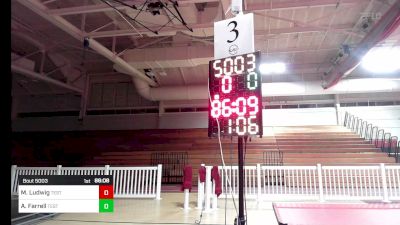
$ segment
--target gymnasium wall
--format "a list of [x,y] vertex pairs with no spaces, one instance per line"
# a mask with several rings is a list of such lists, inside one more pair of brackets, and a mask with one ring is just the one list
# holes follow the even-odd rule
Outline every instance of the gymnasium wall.
[[78,116],[33,117],[22,118],[18,118],[12,122],[12,127],[13,131],[63,131],[86,130],[126,130],[149,129],[156,129],[158,122],[158,114],[137,114],[135,115],[99,115],[87,116],[81,121],[78,120]]
[[[88,130],[114,130],[157,129],[173,129],[196,128],[208,128],[208,123],[207,112],[188,112],[182,113],[176,112],[160,114],[154,113],[127,115],[95,115],[87,116],[80,122],[76,116],[62,117],[57,116],[53,117],[35,117],[17,118],[12,123],[13,131],[57,131]],[[336,125],[336,114],[335,109],[331,107],[325,108],[267,109],[263,110],[263,122],[264,126],[290,126],[313,125]],[[385,129],[386,132],[390,132],[394,135],[400,136],[400,106],[376,106],[362,107],[340,107],[340,121],[343,121],[345,111],[348,111],[359,117],[367,120],[368,122]]]
[[319,108],[287,109],[269,109],[263,110],[263,122],[264,126],[292,126],[315,125],[336,125],[336,113],[335,108],[331,107],[325,108]]
[[375,126],[377,126],[381,129],[383,129],[387,132],[391,133],[392,136],[400,137],[400,106],[386,106],[364,107],[342,107],[340,111],[340,121],[344,121],[345,112],[347,111],[355,116],[367,121]]

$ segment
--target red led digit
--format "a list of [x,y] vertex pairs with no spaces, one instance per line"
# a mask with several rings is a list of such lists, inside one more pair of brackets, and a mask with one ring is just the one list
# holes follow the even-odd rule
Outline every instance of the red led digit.
[[224,99],[222,102],[222,113],[223,117],[229,117],[231,115],[232,111],[228,103],[230,102],[230,99]]
[[211,103],[211,108],[212,106],[211,112],[211,116],[214,118],[218,118],[221,114],[221,103],[219,99],[219,95],[215,95],[214,98],[214,99]]
[[257,114],[259,109],[258,102],[258,98],[255,96],[250,96],[247,100],[247,104],[249,107],[249,114],[251,115],[255,115]]
[[239,97],[235,102],[236,110],[236,114],[239,116],[244,116],[246,113],[246,99],[243,97]]
[[222,87],[222,92],[226,94],[231,92],[232,88],[232,77],[228,76],[223,76],[222,80],[222,84],[221,89]]

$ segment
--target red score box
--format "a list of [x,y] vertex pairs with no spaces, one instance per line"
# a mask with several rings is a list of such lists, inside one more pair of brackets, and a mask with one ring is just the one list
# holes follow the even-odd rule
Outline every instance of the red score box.
[[99,185],[99,199],[113,199],[113,186],[111,185]]

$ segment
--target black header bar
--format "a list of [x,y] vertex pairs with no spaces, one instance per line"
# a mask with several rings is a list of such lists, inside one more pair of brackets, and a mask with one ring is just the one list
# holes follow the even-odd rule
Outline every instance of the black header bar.
[[113,185],[113,175],[19,175],[18,179],[19,185]]

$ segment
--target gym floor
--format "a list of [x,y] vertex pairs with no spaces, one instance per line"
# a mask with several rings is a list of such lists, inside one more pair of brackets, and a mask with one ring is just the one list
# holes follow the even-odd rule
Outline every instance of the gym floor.
[[[114,199],[114,213],[103,213],[97,214],[85,213],[59,214],[41,223],[43,225],[64,225],[113,224],[150,224],[154,225],[171,224],[196,224],[199,220],[202,211],[196,208],[197,204],[197,193],[190,193],[190,210],[183,210],[183,203],[184,197],[183,193],[162,193],[162,200],[146,199]],[[247,225],[277,225],[271,202],[264,202],[257,205],[256,201],[248,199],[247,203],[248,221]],[[209,212],[204,211],[200,223],[204,225],[219,224],[219,225],[228,224],[233,224],[236,213],[235,207],[233,202],[230,198],[226,202],[226,223],[225,222],[225,199],[218,199],[218,209],[209,211]],[[239,203],[236,198],[236,205]]]

